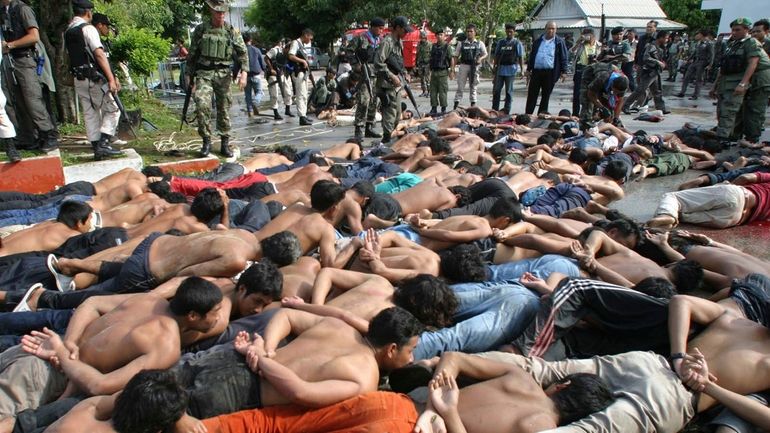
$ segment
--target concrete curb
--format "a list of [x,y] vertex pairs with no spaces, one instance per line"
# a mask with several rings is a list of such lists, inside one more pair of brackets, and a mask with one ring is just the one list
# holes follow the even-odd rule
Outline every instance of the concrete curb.
[[78,181],[96,182],[105,177],[126,168],[132,168],[140,171],[143,167],[143,161],[140,155],[132,148],[122,149],[126,157],[101,161],[96,161],[64,167],[64,178],[67,184]]
[[58,149],[42,156],[27,158],[15,163],[7,162],[0,163],[0,190],[5,191],[19,191],[29,193],[42,193],[50,191],[65,184],[65,176],[62,169],[60,154]]

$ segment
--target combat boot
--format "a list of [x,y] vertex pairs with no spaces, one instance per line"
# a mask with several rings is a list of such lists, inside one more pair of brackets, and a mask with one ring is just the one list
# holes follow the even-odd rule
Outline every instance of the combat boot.
[[299,121],[299,125],[305,126],[309,126],[313,124],[307,117],[303,116],[301,116]]
[[94,150],[94,161],[100,161],[104,159],[118,156],[123,155],[121,151],[113,149],[109,144],[112,135],[102,133],[99,141],[95,143]]
[[453,108],[453,110],[456,110],[457,109],[459,105],[459,101],[454,101]]
[[4,140],[6,148],[6,154],[9,162],[17,162],[22,160],[22,157],[18,150],[16,149],[14,141],[16,141],[12,138]]
[[365,137],[370,138],[381,138],[382,136],[378,133],[373,130],[373,124],[369,123],[367,123],[365,129]]
[[285,115],[288,117],[296,117],[292,114],[291,110],[291,106],[290,105],[286,105],[285,111]]
[[253,116],[260,116],[259,110],[257,106],[255,105],[253,108]]
[[363,140],[364,136],[363,128],[360,126],[355,126],[354,138],[358,140]]
[[53,129],[49,131],[41,131],[40,134],[41,143],[40,147],[40,151],[46,153],[57,149],[59,144],[58,145],[57,132]]
[[283,117],[279,114],[278,109],[273,109],[273,114],[274,120],[283,120]]
[[201,156],[199,157],[208,157],[211,151],[211,142],[210,138],[204,136],[203,141],[199,155]]
[[229,137],[227,136],[221,136],[221,142],[220,155],[226,158],[230,158],[234,156],[234,154],[229,144]]
[[444,115],[446,114],[446,108],[448,107],[442,106],[441,109],[441,113],[439,114]]
[[430,112],[429,111],[429,116],[434,117],[437,115],[437,108],[436,106],[432,106]]

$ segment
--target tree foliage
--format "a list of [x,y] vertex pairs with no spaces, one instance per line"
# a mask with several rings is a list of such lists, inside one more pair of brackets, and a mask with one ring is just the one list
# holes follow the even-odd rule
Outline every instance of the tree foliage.
[[717,10],[700,10],[701,0],[661,0],[660,5],[669,18],[675,21],[685,24],[690,31],[696,31],[700,29],[708,29],[713,31],[717,31],[721,12]]
[[169,41],[160,37],[146,29],[129,29],[122,32],[118,38],[116,38],[113,44],[111,55],[114,60],[118,62],[127,62],[131,71],[138,76],[143,77],[149,76],[153,71],[157,69],[157,64],[168,56],[171,46]]

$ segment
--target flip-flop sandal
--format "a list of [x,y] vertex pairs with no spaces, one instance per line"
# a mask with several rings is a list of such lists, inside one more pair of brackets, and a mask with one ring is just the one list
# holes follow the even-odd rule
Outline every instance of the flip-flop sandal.
[[74,278],[61,273],[57,270],[58,266],[58,260],[54,254],[49,254],[47,258],[47,266],[49,270],[53,276],[55,280],[57,288],[60,292],[66,292],[74,290]]
[[36,283],[29,288],[22,299],[19,303],[13,310],[13,312],[30,312],[32,311],[27,302],[29,298],[34,292],[36,290],[44,286],[40,283]]

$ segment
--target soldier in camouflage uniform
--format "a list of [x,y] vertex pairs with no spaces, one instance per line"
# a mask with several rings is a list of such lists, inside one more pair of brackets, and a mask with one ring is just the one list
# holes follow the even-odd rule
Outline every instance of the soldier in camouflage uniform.
[[[230,88],[231,82],[231,71],[234,51],[240,65],[248,64],[247,50],[239,31],[223,20],[228,7],[226,0],[207,0],[211,18],[196,27],[192,35],[188,59],[188,69],[190,76],[194,81],[195,90],[193,95],[196,105],[196,114],[198,125],[198,132],[203,140],[200,154],[204,157],[211,152],[211,96],[215,96],[217,111],[217,126],[221,139],[220,154],[225,157],[232,157],[233,153],[229,143],[230,124],[229,111],[232,101]],[[238,82],[241,92],[245,88],[248,72],[242,69]]]
[[376,76],[376,92],[382,103],[382,126],[383,130],[382,139],[383,144],[389,143],[391,134],[401,117],[401,106],[400,91],[402,87],[400,75],[404,70],[402,38],[413,30],[404,16],[398,16],[391,23],[391,33],[382,41],[377,50],[374,65]]
[[766,19],[762,19],[755,22],[751,32],[752,37],[758,40],[762,46],[765,52],[770,56],[770,20]]
[[749,30],[752,24],[748,18],[738,18],[731,23],[732,34],[723,54],[719,75],[715,86],[709,95],[718,99],[718,121],[717,134],[725,144],[745,137],[748,142],[755,143],[759,140],[764,122],[767,103],[770,92],[770,60],[758,41],[749,36]]
[[420,78],[421,88],[422,94],[419,96],[424,97],[429,96],[430,72],[431,74],[430,65],[430,56],[432,45],[428,40],[426,31],[420,31],[420,42],[418,43],[416,55],[416,62],[417,72]]
[[447,106],[448,82],[449,79],[454,80],[455,58],[453,50],[444,37],[444,30],[443,28],[436,31],[437,42],[432,47],[430,57],[431,79],[430,88],[431,116],[438,115],[437,106],[441,105],[441,115],[445,114]]
[[377,98],[369,92],[369,87],[363,74],[368,72],[371,85],[371,91],[374,92],[375,72],[373,65],[376,51],[383,39],[381,35],[385,22],[382,18],[374,18],[370,23],[370,29],[356,38],[351,45],[351,51],[348,56],[352,64],[353,70],[361,74],[362,78],[359,82],[356,92],[355,133],[355,138],[360,139],[364,137],[381,138],[380,134],[376,133],[373,128],[377,109]]
[[[714,56],[714,44],[707,39],[708,30],[699,30],[695,35],[695,43],[689,54],[688,63],[681,90],[676,96],[684,98],[689,84],[695,80],[695,88],[691,100],[696,100],[699,98],[700,90],[703,81],[705,70],[710,66]],[[670,69],[677,66],[669,64]]]

